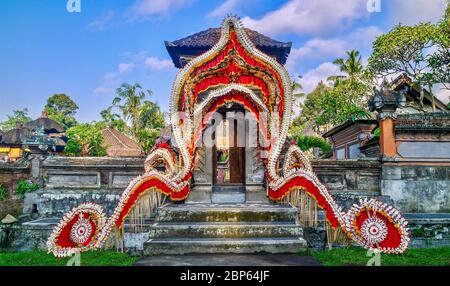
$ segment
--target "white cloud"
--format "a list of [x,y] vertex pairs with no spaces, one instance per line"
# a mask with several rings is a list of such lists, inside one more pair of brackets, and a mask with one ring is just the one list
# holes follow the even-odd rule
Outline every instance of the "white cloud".
[[427,21],[435,22],[441,19],[446,7],[447,0],[389,0],[391,1],[386,1],[391,12],[391,19],[395,25],[399,22],[406,25],[413,25],[422,22],[429,22]]
[[327,39],[319,38],[314,38],[308,41],[301,47],[292,49],[286,65],[286,68],[292,72],[295,68],[295,64],[300,60],[305,59],[322,59],[331,57],[336,58],[345,56],[346,51],[354,49],[360,50],[366,50],[372,48],[372,43],[376,37],[383,33],[379,28],[370,25],[369,27],[359,28],[346,36]]
[[136,64],[132,62],[128,63],[120,63],[118,66],[117,71],[106,73],[103,77],[104,80],[114,80],[120,76],[124,74],[132,71],[136,66]]
[[98,86],[100,87],[95,88],[93,92],[93,94],[98,95],[109,95],[114,93],[114,89],[112,88],[102,86]]
[[136,0],[128,12],[129,18],[131,20],[145,20],[151,17],[157,17],[166,16],[172,12],[180,9],[196,0]]
[[88,24],[88,28],[92,30],[101,31],[106,30],[106,29],[114,17],[115,16],[115,12],[113,11],[108,11],[108,12],[102,15],[99,19],[92,22]]
[[[118,64],[117,69],[114,71],[106,73],[101,79],[102,82],[100,86],[94,89],[93,94],[97,95],[101,94],[106,95],[114,94],[115,89],[112,87],[116,87],[119,84],[124,81],[126,75],[132,72],[141,72],[145,73],[146,71],[151,70],[154,72],[166,71],[171,68],[174,68],[172,61],[167,59],[160,59],[156,57],[148,56],[148,51],[144,51],[137,53],[125,53],[125,57],[130,61]],[[137,74],[133,73],[132,75],[134,76]]]
[[330,62],[324,62],[315,68],[310,70],[304,74],[302,79],[298,81],[303,85],[303,92],[308,93],[312,91],[316,87],[319,82],[323,81],[325,82],[328,77],[334,75],[340,75],[342,74],[337,66]]
[[135,68],[135,64],[132,62],[130,63],[123,63],[119,64],[118,69],[119,73],[123,74],[124,73],[131,71]]
[[248,17],[241,19],[245,26],[256,30],[262,33],[271,35],[292,33],[302,35],[306,34],[313,35],[325,35],[346,27],[354,20],[370,16],[366,8],[366,1],[358,0],[344,0],[340,1],[320,0],[313,1],[307,0],[291,0],[277,10],[268,13],[259,19],[255,19]]
[[147,57],[144,62],[144,66],[149,69],[158,70],[163,70],[168,69],[174,67],[174,66],[171,60],[159,59],[155,57]]
[[224,3],[217,7],[206,16],[209,17],[220,17],[224,16],[228,13],[235,12],[236,7],[243,1],[235,0],[226,0]]
[[[302,92],[306,94],[314,90],[319,82],[324,81],[322,82],[327,83],[326,79],[330,76],[335,75],[340,75],[342,74],[339,70],[337,66],[330,62],[325,62],[307,72],[306,72],[300,80],[296,79],[303,87]],[[298,115],[301,111],[297,105],[294,105],[294,113]],[[299,100],[302,102],[305,100],[305,97]]]
[[434,92],[437,98],[443,102],[443,103],[448,104],[446,103],[450,102],[450,90],[446,89],[441,86],[435,88],[437,89]]

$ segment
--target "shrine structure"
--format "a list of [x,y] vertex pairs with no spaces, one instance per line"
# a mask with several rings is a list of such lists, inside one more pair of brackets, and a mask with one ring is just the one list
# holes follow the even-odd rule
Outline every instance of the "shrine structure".
[[[296,144],[290,142],[288,135],[293,109],[292,83],[289,74],[283,66],[290,51],[290,43],[276,42],[256,32],[243,28],[239,18],[231,16],[224,20],[221,29],[211,29],[188,38],[173,42],[166,42],[167,48],[176,66],[181,68],[174,82],[170,99],[171,134],[158,142],[145,161],[145,173],[130,182],[113,213],[108,218],[103,207],[93,203],[83,203],[65,215],[48,239],[47,247],[55,256],[62,257],[81,251],[105,248],[113,233],[119,239],[122,235],[126,224],[139,228],[156,213],[157,225],[150,226],[151,238],[145,242],[144,252],[148,254],[208,252],[295,252],[306,246],[301,227],[318,225],[318,212],[323,213],[329,241],[346,240],[367,248],[389,253],[402,253],[407,249],[409,240],[407,223],[396,208],[374,199],[364,199],[344,212],[330,193],[313,172],[309,161]],[[257,144],[249,143],[255,137]],[[286,229],[286,220],[290,228]]]

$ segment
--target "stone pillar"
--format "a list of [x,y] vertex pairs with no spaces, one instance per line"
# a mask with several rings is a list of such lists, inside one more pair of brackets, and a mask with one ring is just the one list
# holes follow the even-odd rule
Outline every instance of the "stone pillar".
[[388,117],[388,118],[380,120],[379,124],[380,126],[380,155],[386,157],[394,157],[397,153],[396,144],[395,140],[394,119],[390,117]]
[[191,191],[188,198],[187,197],[186,202],[197,203],[210,203],[212,194],[213,174],[213,153],[212,155],[213,148],[204,146],[204,147],[197,148],[195,156],[195,164],[193,178],[194,182],[194,186]]
[[248,120],[246,120],[246,130],[247,134],[245,150],[245,170],[246,198],[246,202],[251,203],[267,203],[268,199],[264,187],[265,170],[263,161],[260,157],[258,137],[258,128],[256,122],[250,121],[255,119],[251,118]]
[[379,122],[380,130],[380,152],[382,157],[388,158],[396,156],[397,152],[395,137],[395,126],[394,122],[397,117],[397,108],[406,106],[406,99],[405,95],[407,91],[407,87],[400,90],[393,90],[387,82],[383,82],[381,90],[374,90],[374,96],[369,101],[369,111],[375,111],[378,113],[377,118]]

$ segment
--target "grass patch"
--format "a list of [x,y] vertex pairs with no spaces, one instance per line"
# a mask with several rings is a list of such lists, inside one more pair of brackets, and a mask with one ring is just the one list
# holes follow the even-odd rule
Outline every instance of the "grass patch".
[[[43,251],[32,251],[28,252],[10,252],[0,253],[0,266],[65,266],[70,258],[55,258],[52,254],[48,254]],[[128,254],[109,251],[99,251],[97,252],[87,252],[81,253],[80,261],[81,266],[129,266],[134,264],[139,258],[130,256]]]
[[[381,266],[450,266],[450,247],[442,247],[440,248],[408,249],[405,253],[399,255],[393,254],[381,254]],[[349,248],[342,248],[323,251],[316,251],[311,254],[325,266],[365,266],[371,257],[367,257],[367,250],[355,247]]]

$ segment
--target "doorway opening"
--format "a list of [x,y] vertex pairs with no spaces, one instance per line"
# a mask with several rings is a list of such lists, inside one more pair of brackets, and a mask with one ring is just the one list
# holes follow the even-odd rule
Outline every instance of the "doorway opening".
[[234,105],[230,107],[217,110],[222,116],[222,120],[216,127],[214,134],[215,138],[212,150],[213,170],[213,184],[219,186],[228,186],[232,185],[243,186],[245,185],[245,154],[246,136],[247,132],[244,115],[245,110],[239,105]]

